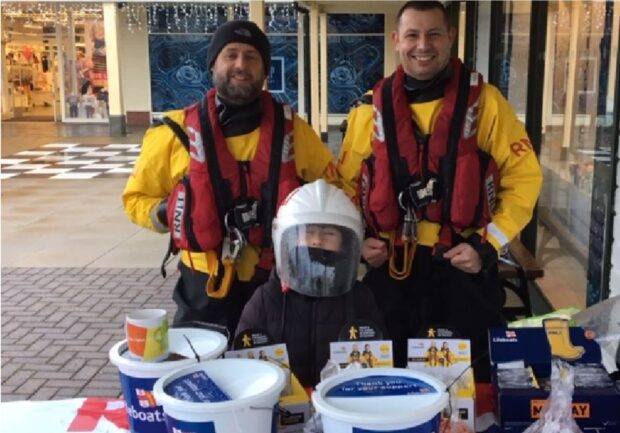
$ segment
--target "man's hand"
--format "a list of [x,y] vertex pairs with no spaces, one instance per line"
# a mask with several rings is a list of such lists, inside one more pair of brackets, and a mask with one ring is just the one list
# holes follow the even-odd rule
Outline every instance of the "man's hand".
[[479,273],[483,264],[482,259],[476,250],[470,245],[466,243],[460,243],[443,254],[444,258],[449,260],[452,266],[466,273]]
[[362,255],[370,267],[376,268],[380,266],[385,263],[388,257],[387,246],[385,242],[379,239],[375,238],[368,238],[364,240],[362,247]]

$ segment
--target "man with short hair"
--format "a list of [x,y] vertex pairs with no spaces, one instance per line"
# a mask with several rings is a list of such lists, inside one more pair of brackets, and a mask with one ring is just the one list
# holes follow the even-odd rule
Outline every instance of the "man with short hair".
[[173,296],[178,308],[174,318],[175,323],[197,320],[225,325],[232,336],[244,305],[258,285],[266,281],[273,262],[271,243],[271,222],[280,203],[301,181],[312,181],[322,177],[336,183],[337,176],[332,155],[313,130],[286,105],[280,104],[262,89],[270,69],[270,44],[265,34],[254,23],[247,21],[231,21],[218,28],[211,41],[206,62],[212,73],[214,88],[208,91],[203,100],[181,110],[166,112],[161,125],[150,128],[145,135],[140,155],[123,193],[124,210],[133,222],[159,233],[171,233],[171,250],[181,250],[180,275]]
[[[406,338],[418,336],[431,325],[447,325],[471,340],[474,358],[485,356],[488,347],[487,334],[488,327],[503,324],[500,285],[497,268],[498,251],[520,232],[531,218],[542,182],[541,170],[524,127],[497,88],[482,81],[480,74],[468,70],[459,59],[450,58],[456,32],[449,24],[445,7],[438,1],[409,1],[400,9],[392,38],[401,63],[393,75],[380,81],[348,115],[348,127],[340,154],[338,168],[348,193],[359,201],[369,229],[361,252],[370,268],[363,281],[372,288],[384,315],[389,334],[394,340],[395,365],[406,366]],[[475,368],[478,380],[488,380],[488,357],[477,362]]]

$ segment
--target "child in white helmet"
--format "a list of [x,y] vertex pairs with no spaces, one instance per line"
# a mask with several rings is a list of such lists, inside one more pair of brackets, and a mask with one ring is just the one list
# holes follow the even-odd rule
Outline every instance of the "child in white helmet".
[[304,387],[313,387],[319,380],[319,373],[329,358],[329,343],[337,341],[342,327],[354,320],[364,320],[372,322],[383,330],[383,319],[370,290],[356,279],[363,233],[363,229],[359,211],[342,191],[321,179],[294,190],[280,208],[273,223],[273,241],[276,264],[276,270],[267,282],[258,288],[243,310],[236,334],[252,328],[265,330],[277,343],[286,343],[292,370]]

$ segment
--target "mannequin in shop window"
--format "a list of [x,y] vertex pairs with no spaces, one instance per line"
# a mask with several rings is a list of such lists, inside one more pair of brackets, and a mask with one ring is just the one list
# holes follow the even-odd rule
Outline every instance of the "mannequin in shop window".
[[71,93],[68,97],[67,95],[66,101],[69,106],[69,114],[70,118],[74,118],[78,117],[78,108],[80,100],[80,97],[75,93]]
[[91,63],[85,56],[84,52],[79,52],[76,62],[76,69],[79,82],[80,94],[85,95],[90,84],[90,79]]
[[105,86],[107,78],[106,59],[106,49],[104,23],[100,20],[96,20],[90,29],[90,40],[92,44],[91,48],[92,58],[92,70],[90,76],[90,83],[97,89]]
[[92,86],[89,86],[86,94],[82,96],[82,101],[85,108],[87,118],[93,118],[93,117],[97,103],[96,95],[93,92]]
[[97,99],[99,102],[100,113],[103,118],[108,117],[109,113],[108,98],[109,94],[108,93],[107,88],[103,87],[97,94]]

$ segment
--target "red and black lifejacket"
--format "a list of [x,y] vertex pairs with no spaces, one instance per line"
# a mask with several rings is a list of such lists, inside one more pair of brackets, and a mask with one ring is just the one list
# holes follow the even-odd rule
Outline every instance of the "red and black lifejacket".
[[393,75],[377,83],[373,91],[374,129],[371,156],[364,161],[358,185],[360,202],[367,224],[378,233],[398,230],[402,224],[404,213],[403,206],[399,205],[399,198],[411,205],[412,185],[418,185],[421,196],[428,195],[426,202],[419,206],[413,206],[417,219],[441,223],[443,233],[460,232],[466,228],[485,227],[491,220],[499,179],[497,165],[491,156],[479,149],[476,135],[478,124],[479,99],[483,81],[480,74],[470,71],[457,59],[451,59],[451,75],[445,87],[441,111],[437,117],[430,136],[423,136],[414,121],[404,86],[406,74],[400,65]]
[[273,264],[271,233],[272,221],[280,204],[289,193],[300,185],[296,172],[293,141],[293,113],[290,106],[280,104],[267,92],[262,93],[262,113],[259,142],[255,155],[251,161],[237,161],[229,151],[218,118],[215,89],[211,89],[203,100],[185,108],[185,130],[169,119],[162,120],[170,126],[185,145],[191,156],[188,172],[179,182],[168,199],[167,215],[173,251],[179,249],[194,252],[203,252],[220,249],[226,232],[225,221],[242,231],[250,244],[263,247],[259,266],[269,270]]

